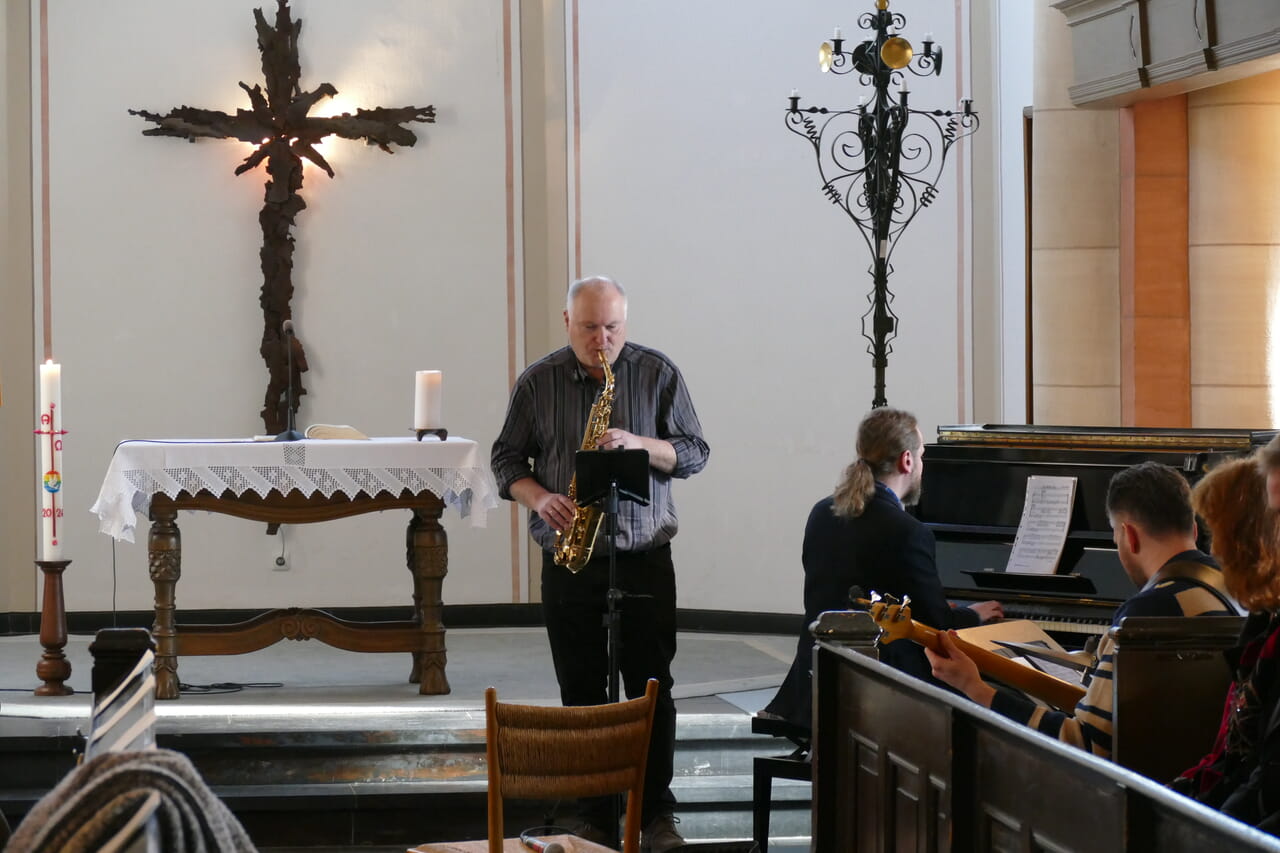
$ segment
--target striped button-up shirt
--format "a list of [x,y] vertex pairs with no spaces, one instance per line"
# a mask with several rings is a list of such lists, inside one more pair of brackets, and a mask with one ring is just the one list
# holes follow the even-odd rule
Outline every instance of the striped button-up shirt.
[[[671,479],[691,477],[705,466],[710,452],[685,383],[675,363],[658,351],[629,342],[624,345],[612,367],[615,377],[615,396],[609,425],[645,437],[656,437],[672,444],[677,460],[670,475],[650,467],[650,501],[647,507],[627,500],[619,505],[618,551],[645,551],[668,543],[679,526],[671,493]],[[579,364],[571,348],[566,346],[529,366],[515,383],[502,431],[492,446],[491,466],[502,497],[511,500],[510,485],[525,477],[535,477],[544,488],[565,495],[574,473],[575,454],[580,448],[590,411],[602,385]],[[530,513],[529,532],[545,551],[554,549],[555,531],[536,513]]]

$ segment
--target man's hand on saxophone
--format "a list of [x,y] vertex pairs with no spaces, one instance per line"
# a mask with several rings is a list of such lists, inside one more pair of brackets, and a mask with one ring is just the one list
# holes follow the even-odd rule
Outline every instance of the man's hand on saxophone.
[[621,429],[615,428],[609,428],[601,435],[596,444],[597,448],[602,450],[627,449],[643,449],[640,437]]
[[671,473],[674,469],[676,461],[676,452],[670,442],[662,439],[640,436],[619,428],[608,428],[597,441],[597,449],[645,449],[649,454],[649,462],[651,467],[665,473]]
[[512,496],[522,505],[538,514],[556,532],[567,529],[573,522],[576,505],[567,496],[546,489],[533,478],[529,477],[512,483],[510,489]]

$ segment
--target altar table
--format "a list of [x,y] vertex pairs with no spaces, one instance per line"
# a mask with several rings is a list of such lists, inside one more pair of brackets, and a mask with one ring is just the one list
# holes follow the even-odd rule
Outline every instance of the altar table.
[[[242,440],[125,441],[116,448],[93,511],[99,516],[101,532],[132,543],[138,514],[147,513],[151,521],[148,543],[149,572],[155,588],[156,696],[161,699],[179,698],[178,656],[187,655],[239,654],[258,650],[283,639],[311,639],[354,652],[412,652],[411,682],[418,683],[420,694],[448,694],[441,588],[447,569],[447,537],[439,522],[445,505],[455,508],[475,526],[483,526],[486,511],[497,506],[497,487],[474,441],[451,436],[447,441],[386,438],[281,442]],[[206,510],[272,525],[320,522],[389,509],[411,510],[406,537],[407,563],[413,579],[413,619],[363,623],[340,619],[319,609],[277,608],[235,625],[177,625],[176,586],[181,574],[181,542],[176,513],[181,510]]]

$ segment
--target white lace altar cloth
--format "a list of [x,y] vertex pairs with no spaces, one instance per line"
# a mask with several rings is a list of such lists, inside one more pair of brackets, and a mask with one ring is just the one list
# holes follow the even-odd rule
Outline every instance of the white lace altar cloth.
[[238,497],[250,492],[265,498],[272,489],[284,495],[295,489],[308,496],[320,494],[331,498],[337,491],[349,496],[428,491],[469,519],[473,527],[484,527],[486,511],[498,505],[497,486],[474,440],[452,437],[443,442],[433,438],[374,438],[367,440],[303,440],[291,442],[240,440],[142,440],[122,442],[115,451],[97,499],[90,511],[100,518],[100,532],[133,543],[138,514],[146,517],[153,496],[160,493],[175,499],[181,492],[194,494],[204,489],[218,496],[228,489]]

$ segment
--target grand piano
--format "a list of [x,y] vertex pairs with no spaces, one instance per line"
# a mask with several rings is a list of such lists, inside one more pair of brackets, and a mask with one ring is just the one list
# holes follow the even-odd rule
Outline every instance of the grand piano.
[[[1078,647],[1107,631],[1115,608],[1136,591],[1119,562],[1104,504],[1110,477],[1120,469],[1149,459],[1176,467],[1193,485],[1206,471],[1223,460],[1252,453],[1275,436],[1276,430],[1208,429],[1164,429],[986,425],[939,426],[937,442],[926,445],[921,499],[913,512],[936,533],[938,569],[948,598],[959,604],[990,599],[1001,601],[1007,618],[1030,618],[1066,647]],[[1056,573],[1051,575],[1019,574],[1004,571],[1023,510],[1027,477],[1033,475],[1074,476],[1077,482],[1068,535]]]

